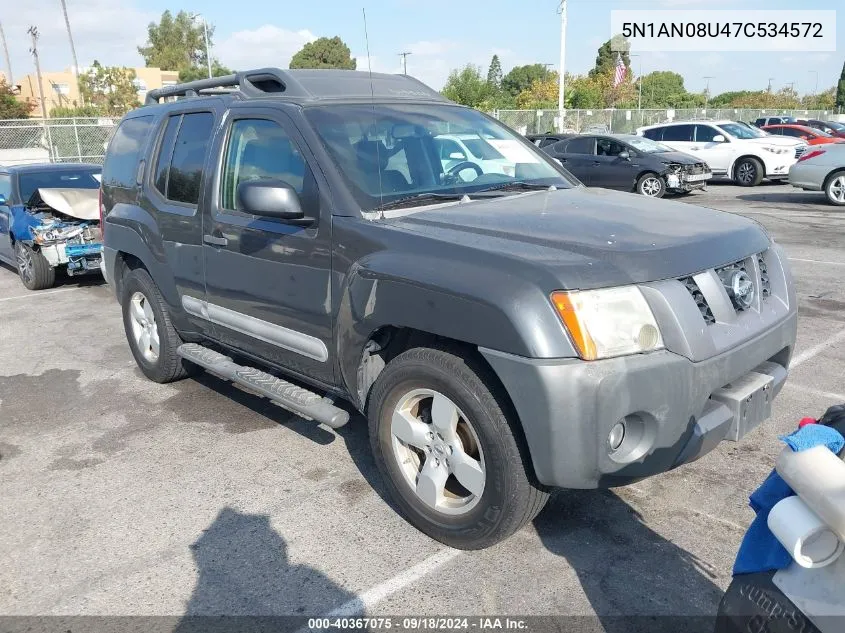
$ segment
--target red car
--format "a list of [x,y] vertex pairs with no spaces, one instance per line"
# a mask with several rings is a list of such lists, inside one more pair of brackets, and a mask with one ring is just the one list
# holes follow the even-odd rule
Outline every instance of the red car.
[[831,143],[845,142],[845,139],[837,138],[820,130],[812,128],[807,126],[794,124],[780,124],[765,126],[761,128],[771,134],[776,135],[788,136],[803,139],[810,145],[821,145]]

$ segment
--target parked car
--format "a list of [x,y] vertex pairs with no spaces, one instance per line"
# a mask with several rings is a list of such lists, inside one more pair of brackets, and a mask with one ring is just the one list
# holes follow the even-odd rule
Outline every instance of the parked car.
[[465,163],[469,178],[474,173],[478,175],[489,173],[500,173],[511,176],[515,174],[515,163],[509,160],[494,147],[495,139],[491,141],[477,134],[468,133],[464,134],[442,134],[435,137],[435,147],[439,154],[443,169],[447,171],[461,163]]
[[667,191],[673,193],[688,193],[696,189],[703,189],[712,175],[707,164],[692,156],[675,151],[669,147],[642,137],[633,135],[574,135],[542,149],[559,160],[564,167],[586,185],[639,193],[647,196],[661,198]]
[[789,170],[789,182],[794,186],[809,191],[823,191],[829,203],[838,206],[845,206],[845,144],[836,143],[814,148],[808,152]]
[[807,143],[796,139],[772,135],[729,120],[711,122],[693,121],[686,122],[682,121],[637,128],[637,134],[662,143],[682,152],[692,155],[708,164],[714,175],[725,175],[741,186],[757,186],[764,178],[775,179],[787,179],[789,168],[807,148]]
[[[263,69],[150,90],[145,105],[122,118],[105,156],[102,196],[105,270],[122,308],[128,344],[142,373],[161,384],[183,378],[197,364],[307,418],[337,428],[349,421],[349,407],[367,415],[373,456],[388,492],[411,523],[435,539],[459,548],[484,548],[514,533],[544,507],[550,487],[592,488],[623,485],[695,460],[724,439],[737,440],[768,417],[770,403],[784,383],[796,336],[797,304],[785,254],[756,222],[730,213],[580,186],[555,160],[497,121],[449,100],[411,77],[351,71]],[[466,180],[460,164],[445,171],[435,143],[444,132],[480,134],[517,166],[514,177],[494,171]]]
[[551,145],[574,134],[574,132],[568,133],[558,133],[532,134],[526,135],[526,138],[538,147],[542,148],[548,145]]
[[30,290],[40,290],[54,286],[57,269],[63,269],[71,276],[100,272],[101,238],[98,199],[101,169],[100,165],[82,164],[52,164],[48,163],[0,167],[0,260],[15,266],[25,287]]
[[774,125],[764,126],[762,129],[771,134],[800,139],[806,142],[810,145],[822,145],[832,143],[844,142],[843,140],[828,134],[820,130],[812,128],[807,126],[795,124],[784,124],[782,125]]
[[754,123],[756,126],[761,128],[768,125],[785,124],[792,124],[797,123],[797,119],[791,116],[783,115],[779,116],[761,117],[756,119]]
[[832,136],[845,139],[845,124],[832,121],[810,120],[798,120],[798,123],[816,129],[820,130]]

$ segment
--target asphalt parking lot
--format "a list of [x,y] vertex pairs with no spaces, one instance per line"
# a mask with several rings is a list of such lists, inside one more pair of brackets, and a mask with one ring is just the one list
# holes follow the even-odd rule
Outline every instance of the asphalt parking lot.
[[206,375],[165,386],[143,379],[126,345],[119,308],[108,287],[95,281],[70,281],[53,290],[29,294],[9,267],[0,270],[0,613],[8,615],[313,615],[366,612],[370,615],[512,614],[517,615],[597,615],[607,632],[627,631],[614,615],[712,615],[730,579],[734,555],[753,514],[746,499],[771,469],[781,446],[776,436],[794,430],[797,420],[845,400],[845,211],[825,204],[823,196],[772,183],[751,189],[715,184],[682,200],[742,214],[761,222],[788,251],[797,285],[800,315],[798,345],[790,380],[775,404],[774,417],[738,444],[724,443],[702,460],[672,472],[614,491],[560,491],[531,526],[500,545],[481,552],[457,552],[425,537],[402,520],[382,497],[383,487],[369,452],[365,423],[357,418],[336,434]]

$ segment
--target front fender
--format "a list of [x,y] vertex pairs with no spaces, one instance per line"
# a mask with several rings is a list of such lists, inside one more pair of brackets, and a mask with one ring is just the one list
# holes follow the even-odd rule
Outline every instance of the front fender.
[[336,341],[342,379],[350,394],[357,394],[357,371],[366,344],[374,332],[386,326],[407,328],[523,357],[538,358],[575,357],[575,352],[550,301],[537,286],[513,275],[462,262],[451,262],[419,255],[381,252],[353,264],[346,277],[337,315]]

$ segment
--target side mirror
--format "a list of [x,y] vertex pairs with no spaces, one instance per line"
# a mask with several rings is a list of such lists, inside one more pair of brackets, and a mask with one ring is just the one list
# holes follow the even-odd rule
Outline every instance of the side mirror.
[[619,158],[623,160],[630,160],[631,155],[629,151],[625,150],[622,150],[618,155]]
[[726,139],[723,135],[719,134],[713,137],[713,142],[721,143],[726,141]]
[[460,152],[453,152],[449,154],[449,159],[456,160],[466,160],[466,157],[464,153]]
[[299,197],[294,189],[288,184],[280,180],[263,179],[259,180],[242,182],[237,189],[237,197],[239,205],[239,210],[259,216],[289,220],[298,220],[304,218],[304,212],[301,207]]
[[4,206],[7,204],[6,199],[4,194],[0,194],[0,206]]

